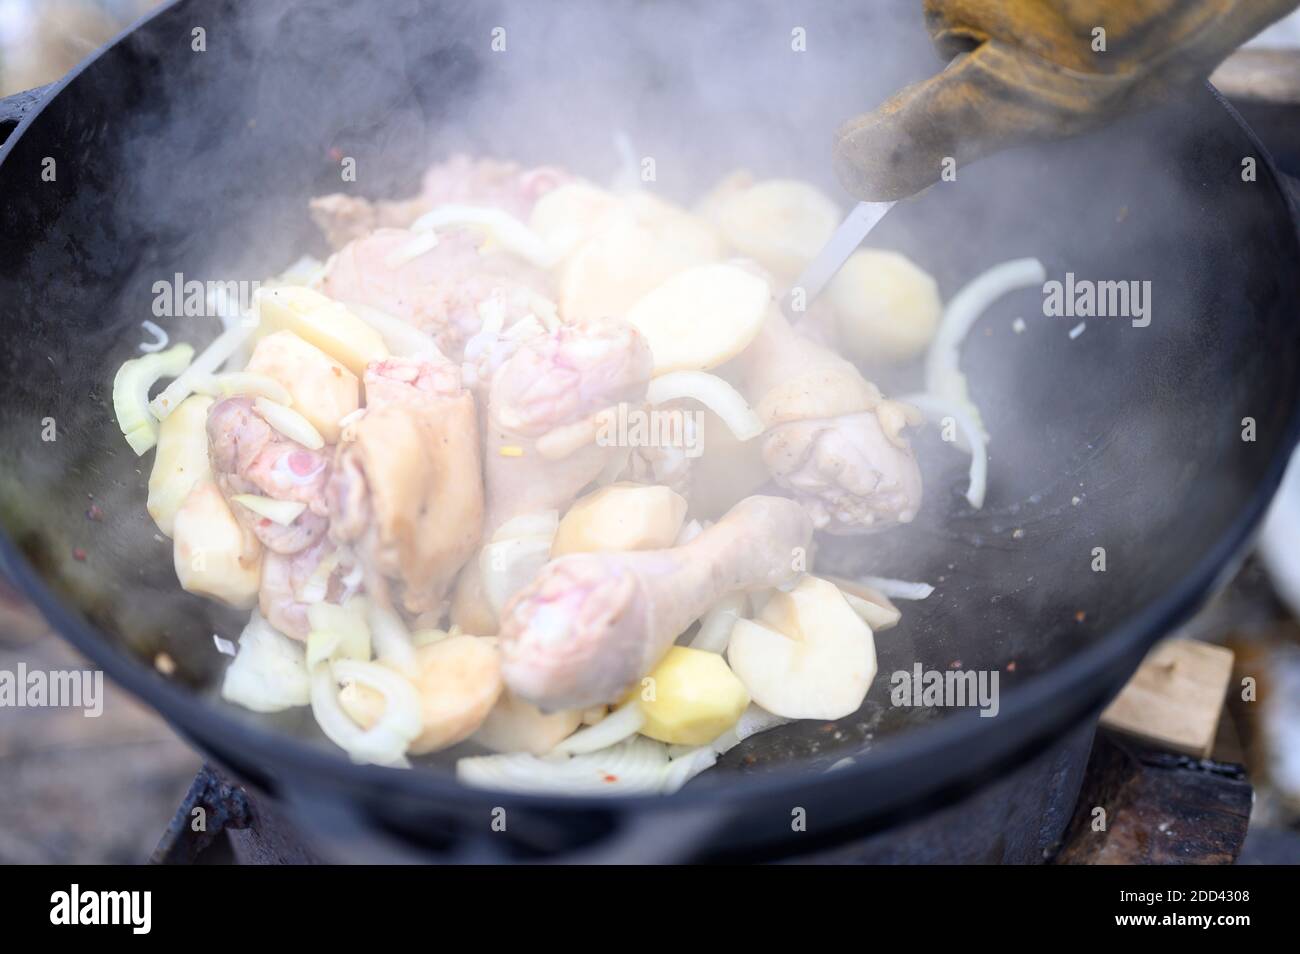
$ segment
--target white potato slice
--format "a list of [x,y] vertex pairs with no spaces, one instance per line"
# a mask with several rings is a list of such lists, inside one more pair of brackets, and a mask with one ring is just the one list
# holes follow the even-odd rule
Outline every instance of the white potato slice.
[[536,706],[505,691],[474,735],[473,740],[496,752],[526,752],[540,756],[547,753],[576,730],[582,721],[583,710],[573,709],[544,713]]
[[638,222],[648,228],[662,242],[696,257],[702,261],[716,261],[724,256],[724,244],[720,231],[709,221],[647,192],[636,192],[623,197],[623,204]]
[[370,361],[388,357],[389,352],[380,333],[351,312],[345,305],[311,289],[294,285],[259,290],[257,298],[260,320],[259,332],[266,334],[281,330],[290,331],[344,365],[357,376],[361,376]]
[[611,316],[625,316],[629,308],[646,294],[674,275],[702,262],[700,256],[690,249],[673,245],[660,239],[650,227],[638,222],[630,212],[623,210],[577,248],[562,266],[559,283],[559,309],[566,323]]
[[829,284],[826,297],[835,314],[840,340],[852,357],[864,361],[905,361],[922,353],[935,335],[942,313],[942,304],[935,279],[901,253],[886,250],[864,249],[853,254]]
[[797,180],[775,179],[760,182],[747,189],[740,189],[719,199],[716,208],[717,221],[726,241],[739,252],[754,259],[781,278],[793,278],[813,259],[829,239],[841,221],[841,211],[833,201],[813,185]]
[[621,551],[665,548],[672,546],[680,531],[687,508],[686,500],[666,486],[617,483],[600,489],[576,501],[561,521],[550,550],[551,559],[568,553]]
[[493,641],[472,636],[460,635],[421,647],[416,651],[418,671],[413,681],[421,699],[422,731],[408,747],[411,754],[423,754],[447,747],[468,738],[485,720],[503,691],[499,652]]
[[257,602],[261,573],[262,558],[261,545],[254,539],[250,542],[214,483],[205,480],[194,487],[176,514],[174,521],[174,567],[182,587],[189,592],[212,597],[239,608],[249,608]]
[[289,331],[279,331],[262,338],[257,344],[247,365],[248,372],[263,374],[278,381],[290,394],[292,408],[302,415],[320,433],[326,444],[338,444],[340,429],[338,422],[360,406],[360,389],[357,375],[322,350]]
[[620,206],[620,198],[587,182],[572,182],[563,184],[541,196],[533,207],[529,222],[530,226],[561,259],[566,258],[584,242],[603,227]]
[[206,423],[209,410],[214,402],[211,397],[194,395],[185,400],[159,426],[159,437],[153,466],[148,483],[147,509],[162,533],[169,537],[173,535],[175,516],[196,484],[212,479]]
[[659,285],[634,304],[625,317],[645,335],[653,353],[656,375],[679,370],[708,370],[725,362],[748,347],[760,330],[771,299],[771,288],[764,279],[739,266],[724,264],[708,264],[683,271]]
[[737,619],[726,653],[731,667],[759,706],[777,715],[795,719],[838,719],[860,708],[877,668],[873,634],[832,583],[812,577],[804,577],[792,592],[776,592],[755,620]]

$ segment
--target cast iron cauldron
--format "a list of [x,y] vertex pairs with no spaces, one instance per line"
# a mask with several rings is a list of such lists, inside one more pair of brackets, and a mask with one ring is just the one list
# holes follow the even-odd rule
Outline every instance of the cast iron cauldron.
[[[687,3],[486,3],[179,0],[138,26],[55,87],[6,108],[25,114],[0,151],[0,461],[4,567],[61,632],[213,759],[285,803],[302,826],[329,834],[347,857],[686,859],[779,857],[877,831],[1039,764],[1030,784],[1055,786],[1053,795],[925,858],[1026,860],[1061,831],[1096,714],[1145,654],[1233,565],[1278,481],[1296,434],[1300,281],[1294,213],[1263,149],[1210,88],[1088,139],[990,159],[893,211],[871,241],[906,252],[936,275],[946,296],[990,264],[1031,253],[1042,258],[1052,277],[1152,281],[1151,325],[1095,318],[1076,339],[1033,290],[1003,299],[974,331],[963,358],[992,436],[989,502],[977,513],[962,502],[965,461],[933,435],[919,439],[929,497],[916,525],[880,536],[827,542],[823,566],[932,581],[938,591],[877,640],[881,673],[862,711],[831,726],[800,723],[752,739],[672,798],[571,799],[508,796],[459,787],[443,759],[404,772],[350,764],[300,714],[263,718],[226,705],[215,694],[223,664],[211,634],[236,635],[241,620],[178,590],[169,551],[143,510],[147,469],[117,434],[108,400],[114,370],[136,351],[159,278],[259,280],[321,245],[305,214],[307,197],[345,187],[373,197],[411,192],[425,164],[456,149],[566,165],[598,179],[613,170],[615,130],[656,161],[655,189],[688,200],[733,166],[829,182],[829,135],[839,120],[935,66],[913,5],[716,3],[705,15]],[[999,671],[1000,714],[892,706],[887,675],[917,663]],[[169,334],[201,345],[217,333],[214,320],[173,319]],[[357,160],[358,182],[340,183],[340,155]],[[508,832],[490,832],[494,806],[507,808]],[[151,664],[160,651],[178,663],[169,679]],[[1256,181],[1242,179],[1243,157],[1258,158]],[[1106,549],[1106,572],[1093,571],[1094,548]],[[905,374],[883,375],[887,387],[909,387]],[[807,831],[792,831],[793,810],[803,808]],[[791,49],[794,28],[804,29],[806,51]],[[104,519],[84,516],[92,495]]]

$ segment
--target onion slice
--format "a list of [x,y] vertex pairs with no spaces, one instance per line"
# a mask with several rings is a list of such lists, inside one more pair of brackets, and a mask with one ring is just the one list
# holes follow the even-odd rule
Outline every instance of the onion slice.
[[192,345],[180,344],[167,350],[143,355],[124,362],[115,375],[112,394],[114,410],[120,428],[132,449],[139,457],[156,445],[159,432],[158,423],[148,397],[150,389],[163,377],[183,376],[194,355]]
[[966,498],[972,507],[977,510],[982,508],[986,496],[988,463],[985,436],[977,421],[968,412],[968,406],[931,394],[913,394],[899,400],[914,406],[931,418],[952,417],[960,432],[966,439],[966,448],[971,456],[968,485]]
[[725,652],[735,623],[748,609],[748,596],[743,593],[736,593],[723,598],[711,609],[702,618],[699,630],[690,643],[689,648],[721,654]]
[[377,332],[393,355],[405,357],[427,356],[441,358],[443,355],[434,338],[402,320],[369,305],[357,302],[344,302],[345,306],[358,318]]
[[275,630],[255,609],[240,636],[235,658],[226,669],[220,694],[226,700],[256,712],[277,712],[288,708],[307,705],[310,701],[310,682],[302,644]]
[[299,517],[306,508],[306,504],[298,501],[286,501],[255,494],[237,494],[230,498],[232,502],[237,503],[261,517],[268,519],[281,526],[289,526]]
[[207,346],[180,375],[149,404],[150,410],[159,421],[166,419],[176,407],[195,391],[195,383],[216,372],[230,357],[238,352],[257,330],[257,325],[237,322],[232,324]]
[[593,753],[620,743],[636,734],[645,723],[645,716],[638,700],[633,700],[608,713],[602,720],[587,728],[579,730],[555,746],[551,754],[578,755]]
[[451,228],[468,227],[484,231],[503,248],[530,263],[544,269],[549,269],[558,264],[559,257],[538,234],[523,222],[499,208],[449,204],[435,208],[422,216],[410,227],[413,232],[438,231]]
[[636,736],[615,746],[591,753],[566,758],[538,757],[523,752],[458,759],[456,769],[458,778],[466,784],[506,791],[551,793],[565,795],[619,795],[635,793],[670,793],[713,763],[717,757],[705,747],[672,761],[664,744],[640,736]]
[[1046,271],[1040,260],[1031,257],[1008,261],[988,269],[965,285],[948,303],[926,358],[925,379],[927,392],[964,408],[986,441],[987,437],[978,410],[971,400],[967,380],[959,365],[961,344],[971,329],[982,315],[996,300],[1013,291],[1042,284],[1046,279]]
[[654,405],[684,398],[696,400],[722,419],[738,440],[747,441],[759,436],[764,430],[762,422],[740,393],[729,383],[717,375],[695,371],[673,371],[652,379],[647,390],[647,400]]
[[274,378],[267,375],[252,372],[240,371],[214,375],[205,375],[196,378],[194,382],[194,392],[218,398],[247,395],[260,396],[289,407],[292,403],[292,397],[286,388]]
[[934,587],[927,583],[872,576],[863,576],[857,582],[869,587],[892,599],[915,600],[923,600],[929,597],[934,591]]
[[393,609],[381,605],[375,600],[367,603],[366,619],[369,625],[376,657],[406,673],[414,673],[416,666],[416,658],[413,638],[400,617]]
[[302,415],[292,409],[263,397],[257,397],[254,401],[255,408],[271,427],[290,439],[311,450],[321,450],[325,444],[324,439],[314,426]]
[[[327,737],[346,752],[355,761],[386,765],[404,764],[406,748],[420,732],[422,724],[419,694],[415,687],[398,673],[377,663],[343,659],[330,664],[320,664],[313,670],[311,680],[311,706],[318,724]],[[364,730],[347,715],[338,700],[337,684],[339,680],[361,684],[378,692],[384,697],[385,707],[378,721],[369,730]]]

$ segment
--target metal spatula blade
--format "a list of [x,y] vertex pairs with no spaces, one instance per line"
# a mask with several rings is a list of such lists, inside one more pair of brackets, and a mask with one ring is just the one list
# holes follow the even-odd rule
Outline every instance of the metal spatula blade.
[[[782,310],[789,320],[797,319],[824,289],[831,279],[896,202],[863,202],[858,203],[836,230],[831,238],[782,299]],[[793,308],[797,298],[802,307]]]

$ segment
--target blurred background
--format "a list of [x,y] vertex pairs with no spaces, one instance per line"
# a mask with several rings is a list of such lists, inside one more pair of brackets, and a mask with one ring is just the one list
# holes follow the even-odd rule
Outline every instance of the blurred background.
[[[86,719],[77,708],[0,709],[0,863],[85,862],[133,863],[149,857],[200,766],[200,759],[154,715],[108,683],[103,717]],[[1240,861],[1300,862],[1300,624],[1300,467],[1295,466],[1257,549],[1223,591],[1178,636],[1227,646],[1235,655],[1234,669],[1211,757],[1244,766],[1255,791],[1250,828]],[[56,81],[131,22],[158,5],[157,0],[0,0],[0,96]],[[34,616],[20,597],[0,581],[0,670],[82,668],[84,662]],[[1251,46],[1300,48],[1300,14],[1269,29]],[[1300,177],[1300,156],[1258,129],[1289,174]],[[1245,676],[1267,684],[1260,703],[1242,701],[1238,687]]]

